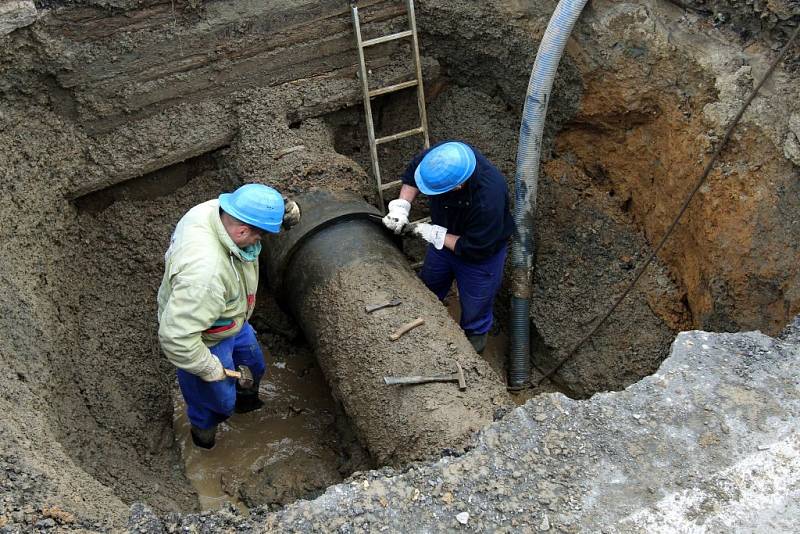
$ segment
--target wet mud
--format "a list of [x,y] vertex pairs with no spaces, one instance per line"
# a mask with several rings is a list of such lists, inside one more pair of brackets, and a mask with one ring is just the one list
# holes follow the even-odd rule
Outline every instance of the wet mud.
[[228,503],[236,506],[243,513],[258,505],[277,507],[297,500],[314,498],[330,485],[340,482],[354,470],[367,470],[373,467],[368,455],[359,445],[345,415],[334,401],[314,356],[309,348],[271,334],[259,334],[258,339],[265,351],[267,370],[260,386],[259,396],[266,403],[262,409],[246,414],[236,414],[219,426],[216,446],[210,450],[199,449],[192,444],[184,404],[179,389],[174,389],[176,439],[184,461],[186,475],[198,496],[201,510],[223,509]]
[[[188,455],[189,471],[179,449],[186,449],[183,423],[174,426],[174,370],[160,353],[155,335],[155,292],[162,273],[162,255],[174,223],[192,206],[251,180],[271,183],[291,194],[317,188],[346,190],[375,201],[346,7],[324,2],[313,22],[274,36],[270,25],[286,13],[303,21],[305,5],[290,1],[286,11],[266,13],[252,2],[239,14],[227,4],[128,2],[38,2],[40,21],[0,38],[0,408],[1,527],[23,532],[55,526],[95,531],[122,528],[132,502],[145,502],[160,514],[217,506],[221,497],[248,509],[264,502],[275,506],[306,494],[369,463],[319,396],[299,385],[303,400],[264,411],[265,423],[234,417],[220,445],[263,439],[282,451],[297,450],[292,468],[254,450],[240,450],[242,475],[224,476],[227,466]],[[536,226],[537,252],[533,300],[534,364],[547,369],[578,340],[621,291],[665,227],[740,103],[796,22],[796,7],[787,2],[726,2],[592,2],[571,38],[550,102]],[[658,367],[676,330],[689,328],[777,330],[799,311],[797,233],[799,128],[795,53],[763,90],[683,223],[639,288],[560,376],[576,397],[628,386]],[[463,138],[481,149],[512,180],[523,97],[535,50],[554,1],[531,3],[427,0],[418,11],[427,71],[431,139]],[[353,358],[384,357],[392,372],[407,373],[428,364],[446,371],[450,354],[437,349],[431,358],[413,344],[371,355],[369,324],[364,338],[346,347]],[[254,322],[277,362],[292,351],[296,327],[275,309],[266,308]],[[413,94],[375,98],[376,116],[384,133],[416,125]],[[478,369],[501,380],[507,285],[498,297],[500,327]],[[410,139],[380,149],[385,178],[394,179],[420,144]],[[358,393],[366,378],[324,368],[327,380]],[[420,405],[435,411],[454,395],[446,385],[433,385]],[[334,304],[340,291],[361,291],[359,272],[319,294]],[[388,2],[377,2],[378,23],[393,27],[399,14]],[[343,337],[364,319],[354,317],[326,328]],[[442,305],[431,303],[422,311],[450,322]],[[289,399],[295,394],[266,384],[264,394]],[[316,432],[327,436],[312,445],[293,443]],[[85,197],[80,193],[122,182],[124,186]],[[288,38],[296,39],[289,53],[272,50]],[[290,360],[273,375],[302,371]],[[396,79],[392,50],[380,54]],[[272,430],[280,427],[292,442],[283,447]],[[200,480],[201,503],[189,480],[197,472]],[[292,60],[272,69],[276,56]],[[302,365],[316,381],[318,368]],[[239,428],[248,437],[228,440]]]

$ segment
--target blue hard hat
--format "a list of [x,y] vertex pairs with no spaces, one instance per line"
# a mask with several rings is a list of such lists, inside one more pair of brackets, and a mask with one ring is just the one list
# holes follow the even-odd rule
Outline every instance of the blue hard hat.
[[220,207],[231,216],[247,224],[272,233],[279,233],[284,214],[284,201],[281,194],[274,189],[262,184],[245,184],[232,193],[224,193],[219,196]]
[[466,181],[472,174],[476,165],[476,157],[471,147],[461,142],[446,142],[432,149],[425,155],[415,171],[414,177],[418,189],[426,195],[437,195],[451,190]]

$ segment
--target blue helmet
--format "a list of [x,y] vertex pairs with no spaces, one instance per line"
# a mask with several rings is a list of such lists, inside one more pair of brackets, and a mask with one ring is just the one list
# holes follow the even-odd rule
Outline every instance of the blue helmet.
[[415,181],[419,190],[427,195],[437,195],[451,190],[466,181],[472,174],[476,165],[476,157],[471,147],[461,142],[446,142],[432,149],[425,155],[415,171]]
[[224,193],[219,196],[220,207],[231,216],[247,224],[272,233],[279,233],[284,214],[284,201],[281,194],[272,188],[261,184],[245,184],[232,193]]

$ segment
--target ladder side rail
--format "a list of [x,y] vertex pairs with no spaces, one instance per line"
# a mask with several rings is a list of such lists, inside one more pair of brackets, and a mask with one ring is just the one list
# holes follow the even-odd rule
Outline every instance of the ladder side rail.
[[383,214],[385,212],[382,185],[373,120],[370,99],[366,63],[362,41],[358,8],[355,1],[350,3],[355,33],[357,50],[359,59],[359,66],[364,104],[365,116],[367,124],[367,130],[370,148],[370,153],[373,171],[376,182],[376,186],[379,200],[379,208]]
[[417,87],[418,107],[424,141],[424,148],[426,149],[430,147],[426,109],[421,62],[419,52],[419,46],[415,16],[414,4],[414,0],[406,0],[407,5],[407,9],[411,33],[413,56],[417,79],[418,83]]

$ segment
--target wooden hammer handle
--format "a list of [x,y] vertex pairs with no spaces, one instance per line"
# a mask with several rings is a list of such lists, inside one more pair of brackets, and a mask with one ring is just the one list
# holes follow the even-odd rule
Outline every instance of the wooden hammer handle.
[[424,324],[424,318],[419,318],[403,325],[396,331],[388,336],[392,341],[396,341],[402,336],[409,331],[415,328]]
[[409,385],[422,384],[434,382],[453,382],[458,381],[458,377],[455,375],[440,375],[436,376],[416,376],[394,377],[384,377],[383,379],[385,384],[390,385]]
[[230,370],[226,368],[227,369],[224,369],[225,376],[231,378],[240,379],[242,376],[241,372]]

